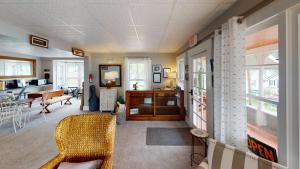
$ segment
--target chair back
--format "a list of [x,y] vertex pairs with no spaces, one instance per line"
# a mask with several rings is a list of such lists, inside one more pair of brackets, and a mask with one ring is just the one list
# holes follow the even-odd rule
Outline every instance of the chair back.
[[16,114],[20,112],[20,108],[17,102],[3,102],[1,103],[0,104],[0,120],[3,121],[1,120],[6,120],[13,117]]
[[232,146],[215,141],[217,140],[209,139],[208,156],[208,163],[209,169],[237,169],[235,168],[242,169],[288,169],[288,168],[273,162],[269,161],[266,160],[257,156],[252,153],[239,150]]
[[26,89],[26,87],[22,87],[22,89],[21,90],[15,98],[14,101],[19,101],[21,97],[24,93]]
[[56,142],[60,153],[65,157],[65,161],[83,161],[93,159],[97,159],[112,155],[113,151],[115,135],[116,120],[115,116],[108,114],[84,114],[82,115],[77,115],[69,116],[60,121],[56,128],[55,135]]

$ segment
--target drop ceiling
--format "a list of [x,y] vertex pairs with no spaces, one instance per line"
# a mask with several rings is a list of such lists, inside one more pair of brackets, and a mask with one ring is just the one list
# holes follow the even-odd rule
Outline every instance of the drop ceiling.
[[89,52],[150,52],[169,53],[176,52],[180,47],[186,43],[189,37],[205,27],[214,19],[221,14],[233,4],[237,0],[0,0],[0,20],[14,25],[27,30],[41,36],[50,37],[64,41],[75,47],[82,48]]

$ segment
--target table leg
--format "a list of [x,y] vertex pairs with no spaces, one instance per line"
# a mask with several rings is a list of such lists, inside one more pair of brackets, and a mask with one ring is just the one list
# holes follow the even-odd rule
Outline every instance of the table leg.
[[194,156],[193,158],[194,150],[194,136],[192,136],[192,145],[191,146],[192,150],[191,153],[192,151],[191,156],[191,166],[193,166],[193,160]]
[[205,148],[205,157],[207,157],[207,140],[206,138],[204,142],[205,146],[204,144]]

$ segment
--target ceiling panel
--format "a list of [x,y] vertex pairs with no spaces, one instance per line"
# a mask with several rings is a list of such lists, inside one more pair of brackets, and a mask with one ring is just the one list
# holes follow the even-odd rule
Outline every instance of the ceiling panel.
[[74,46],[82,48],[89,52],[153,52],[175,52],[187,41],[189,37],[203,28],[232,5],[237,0],[0,0],[0,20],[20,27],[39,35],[58,39],[69,43]]

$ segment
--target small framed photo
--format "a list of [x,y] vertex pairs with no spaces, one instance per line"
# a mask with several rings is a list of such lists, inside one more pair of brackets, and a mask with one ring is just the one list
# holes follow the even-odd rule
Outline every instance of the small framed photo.
[[189,73],[185,73],[184,77],[185,75],[185,80],[188,81],[189,81]]
[[161,83],[161,73],[153,73],[153,83]]
[[189,65],[185,65],[185,71],[187,71],[188,73],[189,69]]
[[168,78],[168,77],[167,73],[171,72],[171,68],[163,68],[163,78]]
[[162,71],[162,66],[159,64],[154,64],[156,65],[152,65],[152,72],[155,73],[161,73]]

